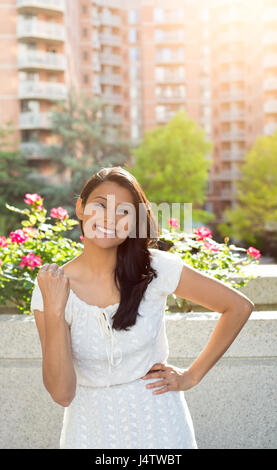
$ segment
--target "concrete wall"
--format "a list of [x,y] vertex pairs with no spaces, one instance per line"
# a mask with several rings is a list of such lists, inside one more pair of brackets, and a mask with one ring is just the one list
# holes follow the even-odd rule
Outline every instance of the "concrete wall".
[[[194,422],[197,441],[200,449],[259,448],[277,448],[277,414],[276,391],[277,363],[277,312],[253,312],[249,320],[233,344],[225,354],[196,387],[186,392],[185,396]],[[43,386],[42,381],[40,344],[33,316],[9,315],[0,315],[0,414],[1,418],[0,437],[0,449],[53,449],[58,448],[64,408],[53,402],[50,396]],[[203,349],[220,315],[210,312],[185,314],[167,314],[166,325],[170,351],[168,363],[181,367],[187,367]]]

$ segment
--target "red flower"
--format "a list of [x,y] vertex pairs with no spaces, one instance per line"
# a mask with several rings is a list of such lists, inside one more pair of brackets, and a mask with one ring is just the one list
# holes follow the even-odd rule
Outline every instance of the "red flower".
[[171,226],[172,227],[180,228],[180,225],[178,223],[178,219],[176,218],[170,218],[167,220]]
[[212,233],[211,230],[205,227],[198,227],[200,228],[194,229],[194,233],[197,237],[197,241],[205,240],[203,239],[205,238],[210,238],[212,237]]
[[248,254],[253,257],[259,260],[261,256],[261,255],[260,251],[251,246],[250,246],[247,251],[247,255]]
[[67,210],[62,208],[60,205],[58,208],[52,208],[50,214],[51,217],[54,218],[63,219],[68,216],[68,214]]
[[43,198],[39,195],[35,193],[34,194],[26,193],[25,196],[24,201],[25,203],[30,205],[34,204],[39,205],[39,208],[42,208]]
[[215,243],[210,243],[206,241],[204,241],[204,244],[207,249],[215,252],[218,252],[219,250]]
[[23,267],[28,266],[32,270],[36,267],[41,265],[42,263],[42,261],[39,255],[38,256],[34,255],[36,254],[30,253],[26,256],[22,256],[22,260],[19,266]]
[[84,240],[84,236],[82,235],[80,235],[80,238],[83,243]]
[[20,229],[19,229],[14,232],[11,232],[10,235],[11,241],[12,243],[16,243],[23,244],[29,237],[29,235],[22,230]]
[[4,247],[8,245],[8,243],[5,236],[1,236],[0,239],[0,247]]

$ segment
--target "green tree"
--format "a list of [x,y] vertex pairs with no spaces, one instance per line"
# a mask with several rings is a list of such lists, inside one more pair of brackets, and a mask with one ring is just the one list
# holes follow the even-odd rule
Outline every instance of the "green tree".
[[149,201],[158,204],[163,202],[170,203],[176,202],[192,204],[192,211],[193,221],[207,222],[213,219],[214,215],[198,208],[204,203],[207,186],[208,172],[212,162],[205,157],[212,151],[212,143],[207,141],[204,130],[183,111],[179,111],[169,123],[146,132],[144,138],[139,147],[131,150],[134,156],[133,166],[127,168],[137,179],[142,186]]
[[224,214],[226,217],[226,222],[221,224],[217,227],[221,234],[230,236],[249,244],[255,245],[260,249],[266,249],[271,245],[277,246],[277,132],[271,136],[262,136],[257,138],[255,144],[245,156],[245,161],[241,168],[241,179],[235,183],[237,190],[237,206],[232,209],[227,208]]
[[9,121],[6,125],[0,128],[0,235],[6,235],[21,221],[21,216],[17,213],[11,213],[5,205],[7,201],[10,205],[16,205],[20,208],[24,207],[23,199],[25,194],[30,192],[30,188],[35,192],[43,186],[43,181],[38,179],[33,178],[35,170],[30,167],[27,159],[21,153],[18,149],[19,142],[14,139],[14,125]]

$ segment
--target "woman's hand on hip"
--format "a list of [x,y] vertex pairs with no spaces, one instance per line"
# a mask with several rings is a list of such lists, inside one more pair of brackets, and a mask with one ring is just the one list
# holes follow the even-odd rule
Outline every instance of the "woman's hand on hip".
[[54,263],[50,264],[46,263],[40,269],[37,278],[38,282],[43,298],[45,311],[50,312],[56,316],[63,316],[70,290],[69,278],[64,274],[63,269]]
[[184,391],[189,389],[196,385],[197,383],[192,376],[189,369],[184,369],[162,363],[155,363],[151,368],[146,375],[141,378],[144,380],[155,378],[162,378],[161,379],[146,385],[146,388],[153,389],[151,388],[162,387],[157,390],[151,392],[155,394],[160,394],[169,391]]

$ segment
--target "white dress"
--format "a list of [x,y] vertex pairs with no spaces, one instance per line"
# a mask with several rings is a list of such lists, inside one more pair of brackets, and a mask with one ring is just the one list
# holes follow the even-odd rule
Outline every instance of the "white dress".
[[[156,395],[152,393],[155,389],[147,389],[145,384],[161,380],[161,378],[141,379],[155,363],[167,362],[169,351],[165,327],[165,309],[167,296],[176,290],[183,266],[182,258],[177,254],[149,248],[151,255],[151,264],[157,271],[158,277],[153,279],[148,286],[140,303],[136,323],[126,332],[111,329],[112,316],[116,311],[118,304],[111,305],[105,308],[87,304],[71,290],[66,304],[65,318],[70,327],[71,332],[73,360],[77,379],[76,394],[69,406],[64,409],[63,424],[60,439],[60,448],[99,449],[188,449],[197,448],[192,420],[183,391],[169,391]],[[32,294],[31,307],[33,313],[35,308],[43,311],[43,300],[36,278],[36,284]]]

